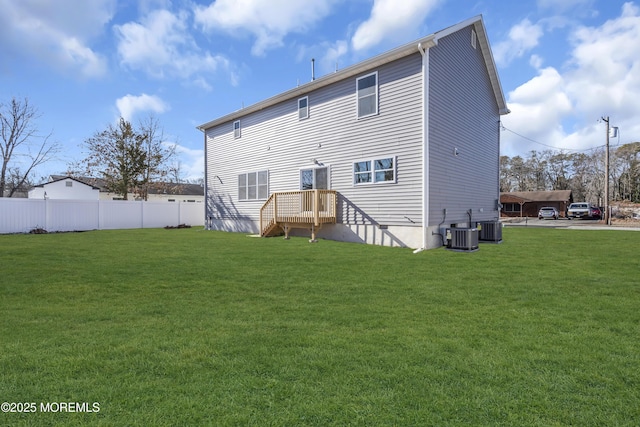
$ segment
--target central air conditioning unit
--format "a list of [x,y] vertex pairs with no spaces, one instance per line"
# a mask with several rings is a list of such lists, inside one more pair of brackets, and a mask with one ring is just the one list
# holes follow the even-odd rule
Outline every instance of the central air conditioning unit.
[[495,220],[497,221],[488,221],[479,223],[480,227],[479,240],[485,242],[502,243],[502,222]]
[[447,248],[452,250],[461,251],[474,251],[478,250],[478,237],[479,233],[477,228],[451,228],[446,230],[447,242]]

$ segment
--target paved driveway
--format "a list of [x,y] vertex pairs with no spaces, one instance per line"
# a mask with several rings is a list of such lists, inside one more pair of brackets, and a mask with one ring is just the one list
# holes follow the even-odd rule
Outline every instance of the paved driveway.
[[501,220],[506,227],[517,226],[545,227],[575,229],[584,229],[625,230],[640,231],[640,220],[638,224],[624,225],[616,225],[616,224],[609,226],[605,224],[600,220],[584,219],[576,219],[570,220],[565,218],[561,218],[557,220],[550,219],[526,218],[510,218]]

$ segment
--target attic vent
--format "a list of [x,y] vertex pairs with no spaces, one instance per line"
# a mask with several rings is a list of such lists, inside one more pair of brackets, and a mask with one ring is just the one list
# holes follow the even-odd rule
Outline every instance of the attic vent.
[[66,186],[67,187],[72,187],[73,185],[73,181],[67,181],[65,182]]
[[477,39],[475,30],[472,29],[471,34],[471,45],[475,50],[476,48],[476,39]]

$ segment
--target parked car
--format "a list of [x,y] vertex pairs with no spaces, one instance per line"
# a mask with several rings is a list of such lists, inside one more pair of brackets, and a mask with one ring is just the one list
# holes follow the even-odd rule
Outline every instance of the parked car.
[[569,219],[578,218],[592,218],[592,210],[589,204],[585,202],[581,202],[577,203],[571,203],[567,211],[567,216]]
[[592,206],[591,209],[591,217],[595,219],[601,219],[602,217],[602,210],[598,207]]
[[544,219],[551,218],[557,220],[559,217],[559,211],[554,207],[543,207],[539,210],[538,215],[538,219]]

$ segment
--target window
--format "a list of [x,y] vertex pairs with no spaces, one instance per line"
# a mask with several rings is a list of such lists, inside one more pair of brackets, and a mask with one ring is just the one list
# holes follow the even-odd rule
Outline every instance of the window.
[[378,114],[378,105],[377,72],[373,73],[357,79],[357,111],[358,118],[361,118]]
[[71,181],[65,181],[66,187],[71,187],[73,186],[73,182]]
[[309,117],[309,110],[308,97],[303,97],[305,98],[300,98],[298,101],[298,114],[299,120],[305,119]]
[[239,200],[260,200],[268,198],[268,171],[261,171],[257,172],[251,172],[238,175],[238,196]]
[[300,190],[323,189],[329,189],[329,173],[327,167],[315,167],[317,168],[301,169],[300,172]]
[[396,161],[395,157],[388,157],[384,158],[354,162],[354,184],[381,183],[396,183]]
[[236,139],[240,138],[241,136],[241,132],[240,121],[238,120],[233,123],[234,137]]
[[520,212],[521,208],[519,203],[505,203],[504,206],[504,212]]

